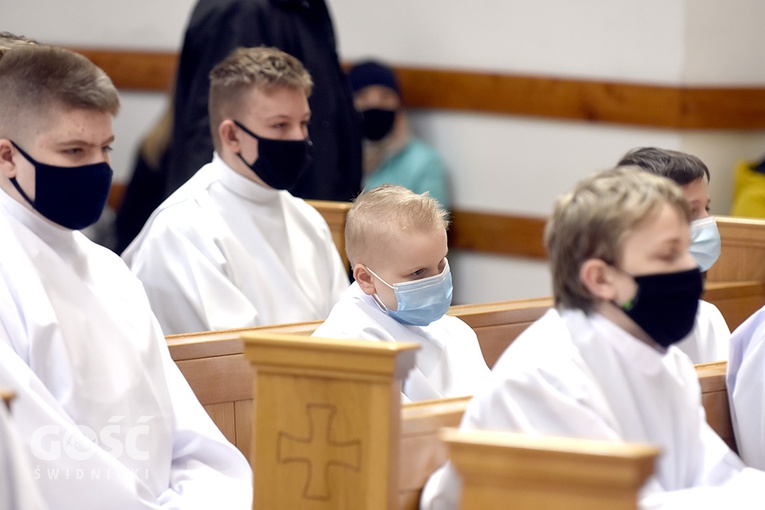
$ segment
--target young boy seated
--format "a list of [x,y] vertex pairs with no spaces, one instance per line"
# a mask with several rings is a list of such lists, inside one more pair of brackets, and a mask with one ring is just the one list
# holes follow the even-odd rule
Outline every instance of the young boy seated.
[[[715,219],[709,213],[710,198],[708,188],[710,173],[707,167],[698,157],[681,152],[650,147],[642,147],[629,152],[619,161],[619,166],[636,166],[648,172],[669,178],[680,186],[691,208],[691,240],[690,251],[701,271],[706,273],[720,256],[721,242]],[[722,315],[715,305],[700,299],[699,308],[693,330],[687,337],[678,343],[677,347],[687,354],[694,363],[703,363],[728,359],[730,330]]]
[[143,283],[153,308],[166,334],[324,319],[350,282],[325,220],[313,207],[286,191],[299,179],[310,161],[311,145],[307,128],[311,114],[308,101],[312,88],[311,76],[297,59],[273,47],[239,48],[212,69],[208,109],[215,150],[212,160],[158,207],[141,232],[121,256]]
[[[668,179],[628,167],[603,172],[585,180],[558,201],[544,236],[551,264],[556,305],[515,340],[497,362],[488,383],[472,399],[462,421],[461,428],[505,430],[529,434],[654,444],[662,450],[653,475],[640,492],[640,508],[749,508],[753,500],[760,506],[765,496],[765,473],[747,468],[708,425],[700,399],[700,389],[693,363],[674,345],[692,330],[702,286],[700,270],[688,250],[690,243],[690,210],[680,188]],[[421,505],[426,509],[457,509],[460,480],[449,464],[429,480]]]
[[164,336],[152,312],[141,285],[115,253],[91,242],[79,230],[98,221],[111,186],[110,150],[114,139],[112,119],[119,109],[119,94],[104,72],[82,56],[65,49],[31,45],[12,48],[0,58],[0,358],[0,388],[11,388],[17,395],[12,406],[21,446],[27,454],[44,503],[50,508],[105,509],[153,509],[252,508],[252,473],[245,458],[221,433],[200,404],[170,356]]
[[414,401],[469,395],[474,393],[489,373],[474,331],[458,318],[445,315],[452,302],[452,279],[447,258],[447,214],[437,201],[426,194],[420,195],[400,186],[384,185],[361,194],[355,201],[347,216],[346,233],[346,249],[355,280],[314,335],[320,337],[358,338],[385,341],[417,342],[421,347],[417,353],[415,366],[404,383],[403,390],[405,398]]

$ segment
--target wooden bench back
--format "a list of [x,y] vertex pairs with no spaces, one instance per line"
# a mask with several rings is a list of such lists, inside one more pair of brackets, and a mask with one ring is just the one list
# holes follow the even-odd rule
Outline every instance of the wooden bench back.
[[306,200],[306,202],[312,206],[323,216],[329,227],[335,244],[343,262],[345,268],[349,268],[349,263],[345,248],[345,230],[347,214],[353,203],[349,202],[316,200]]
[[721,254],[718,260],[707,273],[708,280],[714,282],[765,282],[765,266],[761,262],[763,253],[765,249],[765,220],[724,216],[715,216],[721,238]]
[[447,429],[440,435],[450,446],[452,463],[462,479],[461,508],[465,510],[503,510],[510,508],[517,510],[559,509],[574,510],[638,510],[638,493],[652,472],[659,450],[654,446],[563,438],[534,436],[495,431],[470,431]]
[[[304,338],[311,324],[302,323],[256,329],[168,336],[171,353],[201,402],[224,433],[252,462],[253,430],[256,421],[253,389],[254,373],[243,355],[242,332],[258,332],[280,338],[280,330],[299,331],[293,338]],[[457,426],[469,399],[462,398],[406,404],[400,407],[400,428],[397,433],[392,429],[391,434],[398,434],[398,457],[396,509],[416,510],[422,487],[430,474],[448,458],[448,450],[438,436],[440,428]],[[702,400],[710,425],[731,447],[735,448],[725,383],[725,362],[697,365],[702,392]],[[301,398],[297,393],[279,394],[279,398]],[[338,413],[333,420],[344,420]],[[312,338],[312,342],[319,344],[320,340]],[[373,345],[377,342],[366,342]]]

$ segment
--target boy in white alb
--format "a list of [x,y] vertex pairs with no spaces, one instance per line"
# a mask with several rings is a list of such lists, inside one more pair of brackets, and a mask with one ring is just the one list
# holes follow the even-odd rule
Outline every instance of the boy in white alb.
[[252,508],[252,473],[245,457],[218,431],[171,358],[163,335],[141,285],[115,253],[90,241],[78,230],[96,223],[106,202],[111,183],[110,152],[113,139],[112,119],[119,107],[118,93],[106,75],[83,56],[61,48],[27,46],[10,49],[0,60],[0,358],[0,388],[10,388],[17,394],[12,407],[20,444],[30,460],[30,469],[46,506],[59,509],[167,509]]
[[[506,350],[495,365],[488,383],[471,400],[460,427],[467,429],[505,430],[528,434],[653,444],[661,450],[654,472],[639,494],[640,509],[735,508],[761,508],[765,497],[765,473],[746,467],[706,422],[697,375],[691,360],[674,345],[692,330],[702,289],[700,270],[690,253],[689,208],[680,188],[670,180],[633,168],[626,167],[603,172],[579,183],[573,192],[560,198],[544,233],[551,264],[556,307],[530,326]],[[449,464],[431,477],[424,491],[420,507],[429,510],[455,510],[459,501],[459,478]]]
[[275,48],[238,48],[212,70],[209,100],[210,120],[215,150],[212,160],[160,205],[122,256],[143,283],[153,309],[166,334],[324,319],[348,285],[348,278],[325,220],[315,209],[287,191],[297,180],[309,164],[311,143],[306,129],[311,116],[307,98],[313,85],[309,74],[297,59]]
[[[690,251],[702,273],[708,271],[720,256],[721,242],[715,219],[709,212],[711,200],[709,195],[708,186],[710,175],[709,169],[698,157],[681,152],[651,147],[641,147],[630,151],[622,157],[618,166],[637,166],[645,171],[671,179],[681,187],[691,209],[691,242]],[[730,332],[729,328],[718,308],[710,302],[700,300],[694,328],[684,339],[677,343],[677,347],[689,356],[694,363],[704,363],[728,359]]]
[[447,258],[446,213],[436,200],[426,194],[418,195],[401,186],[384,185],[359,195],[348,213],[346,227],[346,248],[355,280],[313,336],[336,338],[357,338],[384,341],[416,342],[420,345],[415,365],[403,385],[404,396],[413,401],[472,395],[490,373],[473,330],[458,318],[445,315],[451,304],[452,280]]

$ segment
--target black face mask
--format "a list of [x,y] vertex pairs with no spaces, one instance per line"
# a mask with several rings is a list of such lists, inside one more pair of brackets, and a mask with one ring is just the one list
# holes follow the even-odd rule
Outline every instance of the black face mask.
[[85,228],[93,224],[99,219],[109,195],[113,172],[108,163],[104,162],[75,167],[61,167],[37,162],[11,140],[12,145],[35,167],[35,200],[31,200],[18,183],[15,177],[10,179],[14,186],[25,200],[36,210],[47,219],[68,229],[77,230]]
[[690,333],[694,326],[698,305],[703,289],[701,274],[698,267],[690,270],[671,273],[632,276],[639,289],[631,301],[621,306],[622,310],[656,342],[665,348],[681,340]]
[[396,112],[395,110],[373,109],[369,109],[362,112],[363,120],[363,127],[364,137],[372,141],[378,141],[389,135],[393,128]]
[[312,143],[309,137],[304,140],[277,140],[260,137],[237,121],[233,121],[238,127],[258,141],[258,157],[255,162],[251,164],[244,160],[240,152],[236,155],[266,184],[275,189],[284,190],[293,187],[303,175],[312,161],[311,154]]

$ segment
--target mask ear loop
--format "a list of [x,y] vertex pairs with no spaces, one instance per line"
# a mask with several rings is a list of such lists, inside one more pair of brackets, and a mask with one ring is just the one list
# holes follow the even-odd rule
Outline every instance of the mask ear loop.
[[[621,310],[625,312],[629,312],[635,305],[637,301],[639,290],[639,285],[634,296],[621,305],[614,300],[610,301],[614,306]],[[634,280],[634,276],[617,266],[615,262],[609,261],[610,260],[601,259],[610,267],[623,274],[628,276]]]
[[[36,204],[29,197],[21,187],[17,180],[15,176],[9,179],[12,184],[24,199],[34,208]],[[22,157],[34,165],[38,163],[33,159],[17,145],[11,140],[11,144],[18,150]]]
[[[375,302],[381,310],[381,311],[388,312],[389,308],[385,305],[379,297],[376,290],[372,297]],[[376,278],[384,284],[395,291],[395,288],[389,284],[381,278],[373,271],[367,266],[366,269]]]

